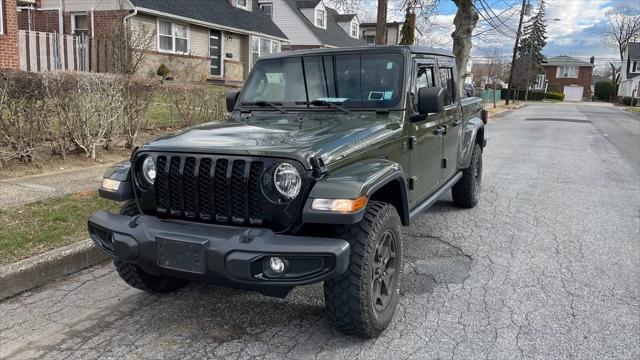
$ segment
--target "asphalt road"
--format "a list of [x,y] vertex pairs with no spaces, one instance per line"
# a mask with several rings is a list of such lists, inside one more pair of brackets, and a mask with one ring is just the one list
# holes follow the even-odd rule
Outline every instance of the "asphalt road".
[[[615,133],[606,119],[623,119],[619,109],[568,105],[536,105],[523,108],[491,124],[487,130],[490,140],[484,155],[484,174],[482,196],[478,206],[471,210],[456,209],[446,197],[405,231],[405,253],[409,257],[402,278],[402,300],[391,326],[378,339],[366,341],[342,335],[330,328],[324,315],[321,286],[298,288],[285,300],[272,299],[254,293],[195,284],[168,296],[154,296],[126,287],[109,265],[95,267],[40,289],[0,302],[0,358],[137,358],[384,359],[520,359],[639,359],[640,351],[640,174],[633,164],[640,158],[640,137],[636,128]],[[626,136],[626,131],[636,131],[630,139],[631,146],[612,143]]]

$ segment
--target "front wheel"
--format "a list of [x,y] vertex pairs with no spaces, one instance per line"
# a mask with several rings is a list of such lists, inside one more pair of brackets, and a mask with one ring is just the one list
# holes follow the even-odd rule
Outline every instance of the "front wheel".
[[392,319],[399,300],[399,280],[402,267],[402,237],[400,229],[400,218],[394,206],[380,202],[369,202],[363,220],[358,224],[339,228],[340,235],[350,243],[350,265],[345,273],[324,283],[324,293],[328,319],[335,328],[345,333],[366,338],[376,337],[383,331]]
[[452,197],[455,205],[464,208],[473,208],[477,205],[480,190],[482,177],[482,150],[479,144],[475,143],[474,146],[470,166],[463,170],[462,177],[452,188]]

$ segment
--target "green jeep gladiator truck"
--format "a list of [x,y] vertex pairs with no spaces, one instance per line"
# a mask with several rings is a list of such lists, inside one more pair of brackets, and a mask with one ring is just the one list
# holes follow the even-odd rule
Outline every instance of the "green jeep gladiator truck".
[[482,170],[482,151],[486,143],[481,99],[459,97],[455,60],[449,52],[410,45],[311,50],[283,53],[258,59],[241,92],[230,92],[226,99],[229,118],[189,128],[144,144],[133,153],[130,161],[115,165],[106,172],[99,192],[104,198],[125,202],[119,215],[98,210],[88,219],[88,231],[96,245],[110,255],[121,278],[135,288],[158,293],[170,292],[193,280],[259,291],[267,295],[283,297],[295,286],[324,282],[324,293],[328,319],[339,331],[364,337],[376,337],[391,321],[399,300],[399,280],[403,265],[402,228],[451,189],[454,204],[467,208],[477,205]]

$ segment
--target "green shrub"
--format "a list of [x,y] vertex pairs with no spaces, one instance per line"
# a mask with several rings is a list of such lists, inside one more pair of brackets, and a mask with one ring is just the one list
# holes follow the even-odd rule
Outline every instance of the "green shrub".
[[545,98],[545,94],[544,91],[529,91],[528,96],[528,100],[539,101],[544,99]]
[[613,93],[614,89],[613,84],[609,81],[600,81],[595,84],[594,91],[594,95],[599,99],[605,101],[609,101],[611,96]]
[[157,75],[161,77],[163,80],[169,75],[171,71],[170,70],[164,63],[162,63],[157,70]]
[[629,96],[625,96],[622,100],[623,104],[627,106],[631,106],[632,104],[632,98],[633,100],[633,105],[636,106],[640,106],[640,98],[633,98]]
[[565,96],[563,93],[557,92],[548,91],[546,94],[546,98],[549,99],[558,100],[563,101]]
[[559,84],[555,83],[550,83],[547,88],[547,92],[560,93],[562,93],[562,90]]

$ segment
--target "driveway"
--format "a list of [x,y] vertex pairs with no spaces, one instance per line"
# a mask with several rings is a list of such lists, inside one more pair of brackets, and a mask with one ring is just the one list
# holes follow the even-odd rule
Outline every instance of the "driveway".
[[331,329],[324,317],[322,287],[312,286],[296,289],[284,300],[265,297],[255,293],[194,284],[167,296],[152,296],[125,286],[108,264],[90,269],[60,281],[0,303],[0,358],[45,357],[55,359],[129,358],[330,359],[521,359],[640,359],[640,174],[632,163],[640,158],[640,135],[635,134],[635,152],[621,151],[596,123],[620,116],[617,107],[599,108],[596,116],[588,105],[542,105],[527,106],[490,124],[486,132],[490,139],[484,155],[483,193],[478,207],[468,211],[455,208],[447,197],[405,230],[405,253],[408,257],[402,278],[402,300],[391,326],[377,339],[367,341],[343,335]]

